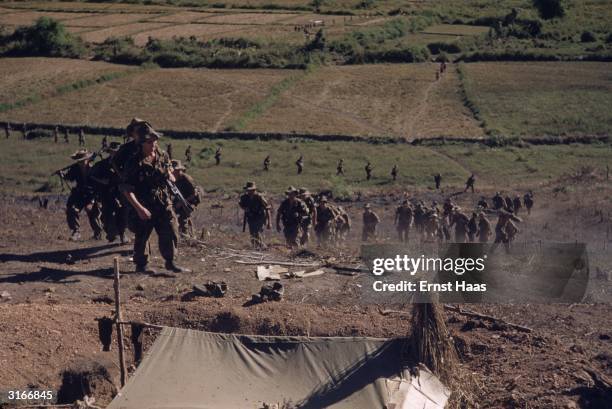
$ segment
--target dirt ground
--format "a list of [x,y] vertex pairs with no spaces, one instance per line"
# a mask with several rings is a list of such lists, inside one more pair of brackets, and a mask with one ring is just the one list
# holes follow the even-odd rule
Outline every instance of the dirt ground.
[[[255,275],[256,266],[236,263],[244,255],[252,255],[246,235],[242,233],[233,197],[207,197],[196,213],[195,222],[200,243],[182,241],[180,248],[180,263],[193,269],[193,273],[147,275],[135,274],[129,259],[130,247],[88,239],[90,227],[83,227],[84,242],[69,242],[64,218],[62,197],[50,197],[49,209],[40,209],[36,199],[6,196],[0,203],[0,293],[7,292],[0,305],[0,390],[30,387],[60,389],[62,371],[84,359],[110,363],[111,373],[117,375],[116,352],[102,352],[95,319],[113,314],[112,261],[115,256],[121,260],[124,319],[212,331],[274,335],[405,337],[410,331],[410,306],[396,307],[406,313],[383,314],[377,305],[359,305],[355,276],[328,273],[317,277],[284,279],[285,295],[283,301],[243,306],[261,286]],[[598,386],[598,376],[612,378],[612,305],[591,302],[569,305],[468,305],[464,307],[532,328],[532,333],[519,332],[511,327],[447,312],[447,321],[466,374],[472,374],[477,386],[476,394],[479,407],[498,408],[603,408],[611,392]],[[349,240],[340,246],[321,249],[312,244],[307,252],[291,253],[283,247],[278,233],[266,232],[270,248],[263,253],[266,258],[304,262],[323,260],[356,264],[359,251],[359,213],[365,199],[373,203],[383,220],[379,236],[380,241],[393,241],[392,213],[399,194],[388,193],[343,203],[356,221]],[[576,212],[572,196],[563,200],[548,187],[543,187],[536,197],[536,210],[523,222],[520,240],[567,240],[571,232],[576,235],[576,224],[560,223],[568,212]],[[585,205],[576,215],[582,239],[586,239],[591,247],[601,246],[606,234],[606,225]],[[225,298],[190,297],[192,286],[207,280],[225,280],[229,289]],[[597,182],[573,193],[582,196],[596,191],[603,197],[610,194],[610,186]],[[478,195],[457,195],[457,203],[471,207]],[[612,274],[612,265],[595,266],[606,279]],[[153,240],[153,265],[161,270],[162,264]],[[428,191],[414,193],[427,201],[440,198]],[[97,398],[99,403],[107,403],[112,397],[104,390]],[[153,342],[155,330],[148,330],[145,346]],[[213,202],[224,206],[211,208]],[[495,192],[483,192],[488,198]]]

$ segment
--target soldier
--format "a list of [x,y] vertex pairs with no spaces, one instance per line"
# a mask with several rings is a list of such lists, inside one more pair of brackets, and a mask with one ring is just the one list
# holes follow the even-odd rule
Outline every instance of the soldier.
[[54,143],[58,144],[59,134],[59,127],[56,125],[54,128],[53,133],[53,137]]
[[338,163],[337,164],[337,170],[336,174],[337,176],[342,175],[344,176],[344,169],[343,165],[344,165],[343,159],[339,159]]
[[477,207],[479,207],[482,209],[486,209],[488,208],[488,204],[486,198],[483,196],[481,196],[477,204]]
[[303,168],[304,162],[303,155],[300,155],[300,156],[295,163],[297,168],[297,173],[298,175],[302,173],[303,172]]
[[478,218],[477,213],[473,212],[467,226],[468,230],[467,231],[469,242],[474,242],[475,238],[478,234]]
[[71,166],[65,171],[59,173],[60,177],[68,181],[75,182],[68,198],[66,212],[67,223],[71,231],[71,235],[70,240],[75,241],[79,240],[81,236],[80,231],[79,214],[81,210],[85,209],[89,220],[90,225],[94,234],[93,238],[97,240],[101,239],[102,228],[100,224],[100,210],[95,201],[94,192],[90,182],[90,174],[92,166],[91,162],[93,154],[82,148],[70,156],[76,163]]
[[513,200],[513,204],[514,212],[517,216],[522,206],[521,199],[519,195],[517,194]]
[[217,147],[216,152],[215,150],[215,155],[214,155],[216,166],[219,166],[221,162],[221,156],[222,156],[221,152],[222,148],[221,147]]
[[[180,160],[172,160],[172,167],[175,180],[175,184],[180,192],[188,203],[195,209],[200,204],[201,200],[200,192],[191,176],[186,173],[186,168],[182,164]],[[192,237],[193,235],[193,224],[189,212],[185,209],[183,204],[179,201],[174,201],[174,207],[178,218],[179,226],[179,232]]]
[[485,214],[481,212],[478,219],[478,237],[480,243],[487,243],[491,234],[491,225]]
[[467,180],[465,185],[466,185],[464,192],[467,192],[469,188],[470,190],[471,188],[472,193],[474,193],[474,186],[476,179],[474,174],[471,174],[469,178]]
[[300,244],[303,245],[307,244],[309,240],[310,234],[309,235],[310,228],[314,223],[317,218],[317,206],[314,199],[310,193],[306,188],[300,188],[298,191],[298,198],[304,202],[308,210],[308,215],[303,219],[301,224],[302,234],[300,240]]
[[506,210],[514,212],[513,200],[512,199],[510,196],[506,196],[505,201],[505,206]]
[[456,206],[453,202],[451,198],[450,197],[445,200],[445,201],[443,205],[443,217],[446,218],[450,218]]
[[101,218],[106,237],[109,242],[114,242],[118,236],[122,245],[130,242],[125,233],[127,226],[128,210],[119,190],[119,176],[112,165],[112,161],[120,146],[119,142],[112,142],[105,150],[109,156],[96,164],[91,168],[90,179],[97,195],[97,200],[102,204],[102,211]]
[[435,188],[438,189],[440,189],[442,177],[440,173],[436,173],[438,174],[434,175]]
[[267,172],[269,169],[271,162],[270,155],[267,155],[264,160],[263,163],[263,170]]
[[391,174],[393,181],[395,181],[397,180],[398,172],[398,168],[396,164],[392,167]]
[[166,150],[168,158],[171,160],[173,159],[173,148],[171,143],[168,143],[166,146]]
[[425,215],[426,213],[422,203],[418,202],[416,205],[414,212],[414,225],[418,232],[422,234],[424,230],[425,220]]
[[165,261],[165,269],[177,273],[190,271],[175,264],[177,249],[178,237],[176,216],[172,208],[171,193],[167,182],[174,179],[169,158],[164,152],[160,152],[157,146],[160,135],[150,125],[141,123],[134,131],[137,135],[136,141],[137,153],[125,163],[123,178],[121,189],[136,212],[137,216],[132,222],[135,234],[133,259],[136,266],[136,272],[145,273],[155,273],[148,266],[148,256],[146,252],[147,243],[153,230],[157,232],[159,243],[159,250]]
[[79,146],[85,146],[84,132],[82,128],[80,128],[78,134],[78,140]]
[[[149,123],[139,118],[133,118],[126,128],[126,132],[124,140],[131,139],[123,144],[111,160],[113,167],[122,180],[125,177],[124,172],[125,166],[131,159],[139,154],[140,148],[140,135],[145,133],[145,128],[151,127]],[[161,155],[161,150],[157,149],[159,154]]]
[[27,124],[24,122],[22,125],[22,139],[27,139]]
[[368,161],[364,169],[365,169],[366,175],[366,180],[370,180],[372,175],[372,172],[373,168],[370,162],[371,161]]
[[493,209],[496,210],[502,209],[505,205],[505,201],[504,200],[500,193],[501,192],[496,192],[495,196],[492,199],[493,205]]
[[243,227],[243,233],[248,224],[252,247],[263,247],[263,239],[262,235],[264,226],[270,229],[270,206],[262,195],[258,192],[254,182],[247,182],[244,188],[245,193],[240,197],[239,206],[244,210]]
[[337,215],[335,220],[334,235],[336,240],[346,240],[351,228],[351,221],[350,216],[346,210],[340,206],[333,209]]
[[371,238],[376,239],[376,228],[380,220],[379,216],[371,210],[371,206],[369,203],[364,206],[363,220],[362,241],[367,242]]
[[298,191],[290,186],[286,192],[287,197],[278,208],[276,220],[276,228],[279,233],[281,230],[281,219],[283,224],[283,231],[287,246],[290,247],[298,247],[297,238],[299,230],[304,218],[308,216],[308,210],[304,202],[297,197]]
[[319,204],[317,208],[316,219],[314,229],[317,240],[319,246],[326,244],[334,234],[335,230],[335,220],[338,215],[334,208],[328,205],[328,199],[324,196],[319,200]]
[[436,239],[441,240],[444,236],[443,231],[441,235],[440,217],[439,213],[433,210],[428,209],[424,207],[424,221],[423,225],[424,241],[435,241]]
[[514,216],[512,212],[502,209],[498,210],[498,220],[495,229],[495,235],[494,246],[491,251],[494,251],[500,243],[503,243],[505,248],[508,253],[510,249],[510,244],[511,234],[513,234],[513,229],[511,225],[508,231],[508,223],[511,221],[521,222],[521,219]]
[[466,215],[462,213],[460,208],[456,207],[453,212],[450,218],[450,227],[455,226],[455,243],[463,243],[467,241],[468,223],[469,225],[470,219]]
[[523,200],[525,207],[527,210],[528,215],[530,215],[532,207],[533,207],[534,203],[533,198],[533,193],[531,192],[525,193]]
[[508,243],[510,244],[514,241],[516,237],[519,232],[519,230],[516,224],[511,220],[509,220],[506,226],[506,231],[508,238]]
[[8,121],[6,124],[5,122],[5,138],[8,139],[9,139],[11,130],[11,125]]
[[68,144],[69,142],[69,132],[67,127],[64,127],[64,143]]
[[413,217],[413,211],[407,199],[406,199],[402,201],[402,204],[396,209],[394,223],[397,227],[397,230],[400,242],[409,242],[409,232]]
[[[108,146],[108,139],[106,135],[102,138],[101,144],[101,148],[103,151],[107,150]],[[116,151],[115,152],[116,154]]]
[[192,155],[191,146],[190,144],[186,149],[185,154],[185,159],[187,163],[191,163],[192,159]]

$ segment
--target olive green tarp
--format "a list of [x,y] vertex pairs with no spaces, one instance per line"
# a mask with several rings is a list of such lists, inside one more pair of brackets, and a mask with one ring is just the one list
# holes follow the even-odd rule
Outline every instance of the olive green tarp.
[[402,372],[402,356],[408,339],[286,337],[249,336],[213,333],[173,328],[164,328],[135,373],[107,409],[190,409],[261,408],[263,403],[277,403],[290,402],[298,408],[381,409],[389,402],[390,394],[388,384],[390,378],[398,379]]

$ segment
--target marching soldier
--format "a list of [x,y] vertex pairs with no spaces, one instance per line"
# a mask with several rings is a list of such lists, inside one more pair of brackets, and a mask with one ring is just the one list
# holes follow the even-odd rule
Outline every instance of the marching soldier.
[[69,142],[69,132],[67,127],[64,127],[64,143],[68,144]]
[[450,219],[450,227],[455,227],[455,243],[463,243],[467,241],[468,226],[470,219],[464,214],[460,210],[460,208],[456,207],[453,212]]
[[166,150],[168,158],[171,160],[173,159],[173,148],[171,143],[168,143],[166,146]]
[[467,231],[469,242],[474,242],[475,238],[478,234],[478,218],[477,213],[473,212],[467,226]]
[[376,239],[376,228],[380,221],[379,216],[375,212],[371,210],[371,206],[369,203],[364,206],[363,220],[362,241],[367,242],[371,238]]
[[98,199],[102,206],[102,210],[101,217],[103,228],[106,233],[106,237],[109,242],[114,242],[118,236],[122,245],[130,242],[125,233],[127,226],[128,210],[119,190],[119,176],[112,165],[113,158],[119,149],[120,145],[118,142],[112,142],[105,150],[109,156],[96,164],[92,167],[90,178]]
[[514,212],[517,216],[522,206],[521,199],[519,195],[517,194],[513,200],[513,204]]
[[27,124],[24,122],[22,125],[22,139],[27,139]]
[[425,221],[425,217],[426,213],[422,203],[418,202],[415,207],[414,212],[414,224],[417,231],[418,232],[422,234],[424,229]]
[[59,127],[56,125],[54,128],[53,133],[53,137],[54,143],[58,144],[59,134]]
[[[114,169],[122,180],[124,177],[125,166],[131,159],[139,154],[140,148],[140,135],[146,133],[146,128],[151,127],[149,123],[139,118],[133,118],[126,128],[126,132],[124,140],[129,139],[128,141],[124,143],[114,155],[111,161]],[[161,150],[157,149],[159,154],[161,154]]]
[[397,208],[395,214],[394,223],[397,227],[397,230],[400,242],[409,242],[409,232],[413,217],[413,210],[409,204],[408,200],[403,200],[402,204]]
[[395,181],[397,180],[398,172],[398,168],[396,164],[392,167],[391,174],[393,181]]
[[340,206],[338,208],[334,208],[335,213],[336,211],[337,216],[335,220],[334,235],[337,240],[344,240],[346,239],[351,228],[351,221],[350,216],[346,210]]
[[492,199],[493,205],[493,209],[496,210],[502,209],[505,205],[505,201],[504,200],[500,193],[501,192],[496,192],[495,196]]
[[505,201],[505,206],[506,210],[514,212],[514,206],[512,198],[510,196],[506,196]]
[[344,175],[344,163],[343,159],[339,159],[338,164],[337,162],[336,174],[337,176],[342,175]]
[[80,231],[79,214],[81,210],[85,209],[89,220],[90,225],[94,234],[93,238],[97,240],[101,239],[102,228],[100,224],[100,210],[95,201],[94,192],[90,182],[90,174],[92,166],[91,161],[94,155],[86,150],[82,149],[74,153],[71,157],[76,162],[65,171],[60,171],[59,176],[65,180],[75,182],[68,198],[66,212],[67,224],[71,231],[70,241],[77,241],[81,238]]
[[191,146],[190,144],[186,149],[185,154],[185,159],[187,163],[191,163],[192,159],[192,155]]
[[373,168],[370,162],[371,161],[368,161],[364,169],[365,169],[366,175],[366,180],[370,180],[372,175],[372,172]]
[[82,128],[80,128],[78,134],[78,140],[79,146],[85,146],[84,132]]
[[221,152],[222,148],[221,147],[217,147],[214,157],[215,159],[216,166],[219,166],[221,162],[221,156],[222,156]]
[[298,198],[304,202],[306,206],[308,211],[308,215],[303,219],[301,224],[302,234],[300,240],[300,244],[304,245],[308,243],[310,236],[310,229],[311,225],[313,225],[317,218],[317,206],[314,199],[310,193],[306,188],[300,188],[298,191]]
[[486,198],[483,196],[481,196],[477,204],[477,207],[479,207],[482,209],[486,209],[488,208],[488,204]]
[[466,185],[464,192],[467,192],[469,188],[470,190],[471,188],[472,193],[474,193],[474,186],[476,179],[475,175],[473,174],[471,174],[469,178],[467,180],[465,185]]
[[270,229],[270,211],[271,207],[263,196],[258,192],[254,182],[247,182],[244,188],[245,193],[239,198],[239,206],[244,210],[243,227],[243,233],[248,223],[252,247],[263,247],[263,239],[262,235],[264,226]]
[[437,190],[440,189],[442,177],[440,173],[437,173],[434,177],[435,187]]
[[529,192],[524,194],[523,200],[525,207],[527,210],[528,215],[530,215],[532,207],[533,207],[534,203],[533,197],[533,193]]
[[6,124],[5,122],[5,138],[8,139],[9,139],[11,130],[11,125],[8,121]]
[[480,212],[478,219],[478,237],[480,243],[487,243],[491,234],[491,225],[484,212]]
[[152,230],[156,231],[159,241],[159,250],[165,261],[165,268],[174,273],[189,272],[187,268],[182,268],[175,263],[177,252],[178,237],[176,216],[173,210],[168,180],[173,181],[172,168],[168,155],[158,149],[158,141],[161,135],[156,132],[148,123],[142,123],[132,131],[137,135],[134,140],[137,151],[125,164],[121,190],[136,212],[137,216],[133,218],[132,224],[135,232],[133,261],[136,265],[136,272],[145,273],[154,272],[148,266],[148,256],[146,249]]
[[263,170],[267,172],[269,169],[271,162],[270,155],[267,155],[264,160],[263,163]]
[[326,244],[334,234],[335,220],[338,215],[334,208],[328,205],[328,200],[324,195],[319,201],[317,209],[315,226],[314,227],[316,237],[319,246]]
[[[108,146],[108,139],[106,135],[103,136],[101,143],[101,148],[103,151],[107,150]],[[116,154],[116,151],[115,152]]]
[[304,162],[303,155],[300,155],[300,156],[295,163],[297,168],[297,173],[298,175],[302,173],[303,171]]
[[495,238],[494,242],[495,246],[491,250],[495,250],[500,243],[503,243],[505,248],[508,253],[510,249],[510,240],[514,238],[514,236],[518,230],[514,231],[514,229],[516,226],[508,228],[511,221],[522,222],[518,217],[514,216],[512,212],[502,209],[498,211],[498,220],[495,229]]
[[[172,160],[172,168],[176,186],[187,202],[195,209],[200,203],[201,199],[199,191],[192,177],[186,173],[186,168],[182,164],[180,160]],[[179,232],[189,236],[193,236],[193,226],[190,213],[185,209],[183,204],[179,201],[174,201],[174,207],[178,218],[179,226]]]
[[297,197],[298,191],[290,186],[286,192],[287,197],[278,208],[276,220],[276,228],[279,233],[281,230],[281,219],[283,224],[283,231],[287,246],[290,247],[298,247],[297,238],[300,226],[302,225],[304,218],[308,216],[308,210],[304,202]]

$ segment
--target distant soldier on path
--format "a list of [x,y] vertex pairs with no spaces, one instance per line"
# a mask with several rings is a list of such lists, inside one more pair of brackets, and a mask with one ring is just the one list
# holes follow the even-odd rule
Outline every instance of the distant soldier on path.
[[260,248],[264,246],[262,233],[265,225],[270,230],[270,206],[264,197],[257,190],[255,182],[247,182],[244,188],[245,193],[240,197],[239,204],[240,208],[244,210],[243,227],[243,233],[248,225],[251,239],[251,243],[253,247]]
[[8,121],[5,125],[5,138],[8,139],[9,139],[11,130],[11,126],[9,122]]
[[79,146],[85,146],[85,141],[84,132],[82,128],[80,128],[78,134],[78,140]]
[[59,127],[56,125],[53,130],[53,137],[54,143],[56,143],[57,145],[59,138]]
[[364,169],[365,169],[366,175],[366,180],[370,180],[372,175],[372,172],[373,168],[370,162],[371,161],[368,161]]
[[[183,165],[180,160],[172,160],[172,168],[176,186],[186,200],[192,207],[194,209],[200,204],[201,200],[200,194],[196,184],[192,177],[186,173],[186,169]],[[186,235],[193,237],[194,234],[191,216],[180,201],[175,201],[174,206],[177,215],[179,226],[179,232]]]
[[391,174],[393,181],[395,181],[397,180],[398,172],[398,168],[396,164],[392,167]]
[[517,216],[522,206],[521,199],[519,195],[518,194],[514,196],[513,203],[514,212]]
[[173,158],[173,148],[171,143],[168,143],[166,146],[166,152],[168,156],[168,157],[171,161]]
[[22,125],[22,139],[27,139],[27,124],[24,122]]
[[269,169],[271,162],[270,155],[267,155],[264,160],[263,163],[263,170],[267,172]]
[[442,177],[440,173],[436,173],[438,174],[434,175],[435,188],[438,189],[440,189]]
[[527,194],[526,192],[523,198],[524,205],[527,210],[527,214],[530,215],[532,207],[533,207],[534,203],[533,197],[533,193],[529,192]]
[[191,163],[192,159],[192,149],[190,144],[186,149],[185,152],[185,159],[187,163]]
[[69,132],[67,127],[64,127],[64,143],[68,144],[69,142]]
[[221,162],[222,152],[221,154],[222,149],[221,147],[217,147],[214,157],[216,166],[219,166]]
[[102,150],[106,150],[108,147],[108,139],[106,135],[103,136],[101,143],[101,148]]
[[283,228],[282,230],[288,247],[298,247],[297,239],[300,227],[304,218],[308,216],[308,210],[304,202],[297,197],[298,192],[294,187],[290,187],[286,192],[287,197],[278,208],[276,220],[276,228],[279,233],[281,230],[281,221],[282,219]]
[[303,155],[300,155],[300,156],[295,163],[297,168],[297,173],[298,175],[302,173],[303,171],[304,162]]
[[495,196],[492,198],[493,208],[494,210],[498,210],[503,208],[505,206],[505,202],[503,198],[500,193],[501,192],[496,192]]
[[380,221],[379,216],[375,212],[371,210],[371,206],[369,203],[364,206],[363,221],[362,237],[362,241],[366,242],[370,240],[376,238],[376,228]]
[[471,188],[471,192],[474,193],[474,186],[476,179],[475,175],[473,174],[471,174],[469,178],[467,180],[465,186],[466,186],[464,192],[467,192],[469,188],[470,190]]
[[394,223],[396,225],[400,243],[401,242],[409,242],[409,233],[410,227],[412,223],[413,217],[413,210],[406,198],[402,203],[396,210],[395,214]]
[[338,164],[337,162],[336,174],[337,176],[342,175],[344,175],[344,163],[343,159],[339,159]]

